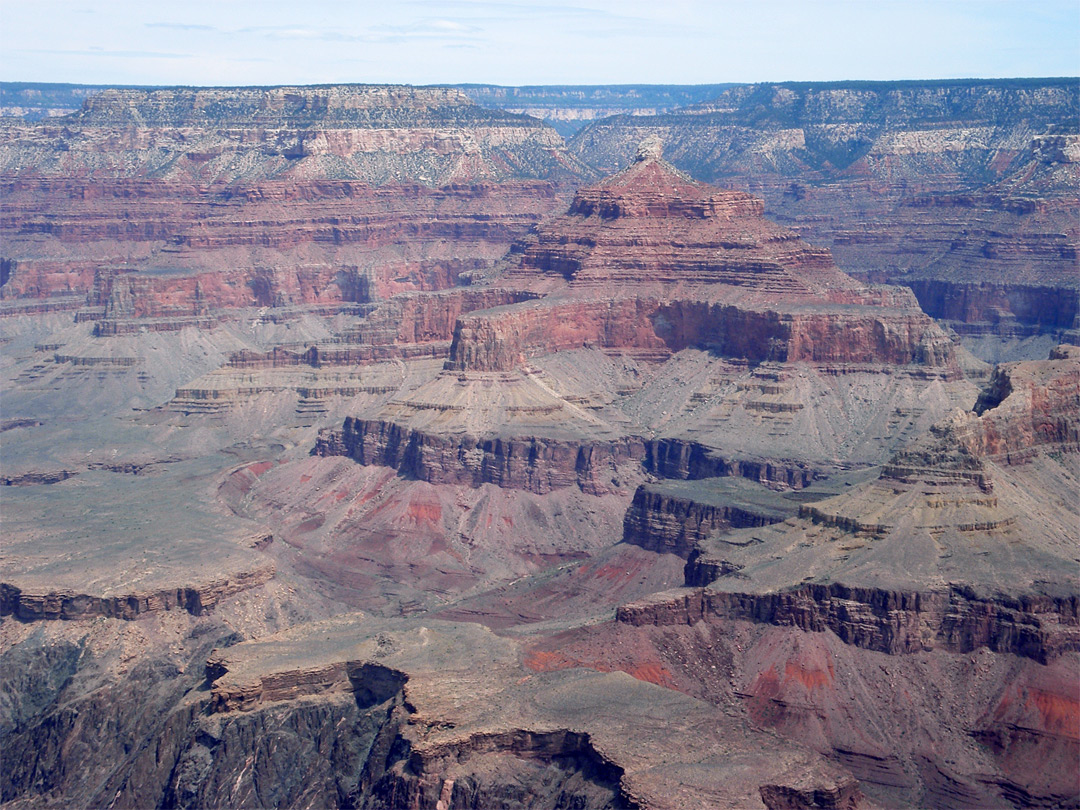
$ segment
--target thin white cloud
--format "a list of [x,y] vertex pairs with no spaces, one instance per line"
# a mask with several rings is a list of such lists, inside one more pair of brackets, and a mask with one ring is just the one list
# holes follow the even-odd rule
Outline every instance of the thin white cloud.
[[219,30],[213,26],[201,24],[192,24],[168,22],[148,22],[143,25],[148,28],[188,31],[214,31]]
[[86,49],[10,49],[14,53],[27,53],[66,56],[82,56],[105,57],[132,58],[177,59],[184,59],[191,58],[194,54],[151,51],[127,50],[115,50],[96,47]]
[[446,19],[429,19],[402,25],[383,24],[372,26],[370,30],[375,31],[382,31],[399,34],[425,36],[467,36],[483,32],[482,28],[473,24]]

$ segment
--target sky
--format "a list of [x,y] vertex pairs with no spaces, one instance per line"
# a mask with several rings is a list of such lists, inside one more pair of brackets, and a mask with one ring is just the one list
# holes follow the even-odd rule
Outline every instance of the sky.
[[519,0],[353,0],[0,0],[0,80],[135,85],[246,85],[348,83],[637,84],[699,84],[735,82],[1080,76],[1080,4],[1075,0],[655,0]]

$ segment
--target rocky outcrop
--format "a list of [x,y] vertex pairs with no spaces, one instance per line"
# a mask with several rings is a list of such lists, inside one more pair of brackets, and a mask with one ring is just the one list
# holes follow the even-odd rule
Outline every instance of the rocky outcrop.
[[[675,789],[696,805],[711,802],[724,806],[743,806],[758,799],[761,786],[823,796],[851,792],[850,778],[804,751],[782,746],[772,758],[761,758],[757,750],[758,731],[733,731],[728,720],[706,703],[616,673],[531,671],[522,668],[518,646],[475,625],[405,621],[369,623],[360,616],[348,615],[315,624],[307,634],[302,627],[213,653],[206,671],[211,693],[240,702],[228,705],[213,698],[217,710],[204,723],[200,740],[214,740],[269,717],[283,717],[327,703],[341,706],[340,690],[352,688],[360,711],[379,711],[377,726],[350,723],[339,728],[340,735],[374,733],[350,787],[356,803],[369,807],[433,806],[482,808],[541,802],[546,806],[603,807],[664,807]],[[694,774],[688,779],[680,768],[661,767],[675,750],[696,752]],[[682,722],[665,737],[653,724],[658,710],[678,716]],[[597,722],[594,707],[606,703],[612,689],[620,691],[621,704]],[[214,765],[237,767],[227,751],[212,745]],[[464,662],[482,656],[489,666],[479,674]],[[526,718],[519,710],[526,705],[535,707]]]
[[936,318],[947,320],[961,333],[975,335],[989,333],[1004,337],[1059,333],[1073,328],[1080,306],[1080,289],[1070,289],[1061,286],[974,282],[959,282],[946,279],[931,278],[906,281],[926,313]]
[[[618,467],[626,463],[641,464],[646,470],[670,478],[741,477],[775,488],[803,488],[817,476],[816,470],[795,462],[746,458],[724,458],[714,450],[696,444],[673,439],[650,440],[631,435],[616,439],[577,439],[521,435],[483,437],[443,435],[385,420],[347,417],[342,428],[322,433],[312,452],[321,456],[347,456],[361,464],[391,467],[406,476],[433,483],[454,483],[475,487],[485,483],[542,494],[561,487],[576,486],[586,492],[597,494],[617,489]],[[747,511],[732,507],[727,516],[739,525],[765,525]]]
[[[453,338],[458,320],[464,315],[477,310],[484,310],[525,301],[535,297],[528,292],[495,288],[460,288],[433,295],[402,294],[382,303],[358,326],[339,334],[335,342],[341,344],[381,345],[390,343],[411,344],[449,341]],[[317,349],[312,361],[316,364],[324,363],[332,353],[332,347],[326,346]]]
[[726,458],[719,451],[696,442],[675,438],[662,438],[649,443],[643,463],[647,471],[662,478],[682,480],[689,480],[734,476],[751,479],[773,488],[801,489],[808,486],[819,474],[810,466],[796,460],[773,460]]
[[529,356],[585,346],[663,357],[688,347],[750,362],[868,363],[946,367],[953,364],[951,341],[920,312],[912,295],[861,285],[837,270],[827,251],[812,248],[762,216],[762,202],[744,193],[717,190],[691,180],[662,160],[658,144],[645,145],[629,167],[594,187],[578,191],[567,214],[545,224],[515,247],[500,283],[546,295],[542,300],[463,318],[456,329],[449,368],[508,371]]
[[[784,626],[794,626],[810,632],[831,631],[848,644],[893,655],[935,649],[966,653],[985,646],[994,651],[1019,655],[1045,663],[1080,648],[1080,599],[1068,597],[981,598],[962,586],[939,592],[893,592],[869,588],[853,588],[836,583],[829,585],[808,585],[782,592],[766,593],[725,592],[698,587],[665,600],[624,605],[617,611],[617,620],[632,625],[679,625],[719,619],[739,619]],[[688,585],[702,585],[697,576],[710,572],[688,566]]]
[[795,514],[797,508],[792,504],[784,505],[778,497],[768,504],[753,501],[752,497],[741,497],[738,490],[727,492],[717,487],[689,488],[661,484],[639,486],[624,518],[622,541],[660,553],[673,553],[684,558],[689,557],[699,542],[714,533],[737,528],[761,526],[780,521]]
[[[995,185],[974,193],[923,194],[910,190],[883,191],[862,206],[877,206],[866,228],[848,228],[842,200],[825,201],[825,189],[808,193],[802,203],[791,202],[789,216],[772,212],[832,249],[838,261],[846,270],[865,278],[910,286],[924,310],[964,335],[1012,338],[1043,334],[1074,342],[1080,288],[1075,271],[1080,233],[1075,196],[1071,192],[1080,176],[1080,162],[1047,164],[1037,159]],[[816,209],[797,214],[795,208]],[[850,196],[869,196],[852,190]],[[823,197],[810,203],[814,193]]]
[[576,486],[588,493],[599,494],[616,488],[611,481],[619,464],[641,460],[645,455],[645,441],[634,436],[608,441],[588,441],[522,436],[495,437],[447,436],[407,428],[394,423],[348,417],[341,429],[322,434],[313,450],[314,455],[346,455],[361,464],[392,467],[405,475],[435,484],[460,484],[475,487],[485,483],[542,494],[561,487]]
[[1074,452],[1080,447],[1080,348],[1062,345],[1052,351],[1050,360],[1001,364],[995,368],[988,386],[981,394],[972,412],[955,414],[949,419],[933,427],[927,437],[901,452],[886,466],[883,474],[887,477],[903,480],[929,476],[937,481],[949,477],[955,480],[973,482],[988,491],[993,488],[984,464],[989,459],[1009,465],[1022,464],[1043,449]]
[[462,319],[455,329],[449,368],[482,371],[508,371],[518,366],[524,357],[575,348],[596,347],[661,358],[686,348],[698,348],[757,364],[765,361],[858,364],[924,365],[930,367],[947,367],[952,361],[952,343],[918,314],[894,315],[800,314],[769,311],[747,311],[738,307],[694,301],[665,302],[651,297],[592,301],[545,301],[509,312],[481,313]]
[[447,369],[481,371],[512,371],[530,356],[585,347],[620,349],[663,358],[671,352],[654,331],[650,316],[656,310],[657,302],[638,299],[553,302],[543,300],[512,308],[474,313],[462,319],[456,324]]
[[[321,439],[316,454],[350,456],[361,463],[383,465],[432,483],[496,484],[538,492],[574,484],[588,492],[605,492],[623,462],[643,462],[648,471],[667,477],[742,476],[780,487],[802,488],[815,476],[809,464],[770,458],[768,451],[723,456],[695,441],[670,438],[646,439],[652,426],[633,427],[614,411],[596,417],[619,392],[568,394],[530,361],[582,349],[653,364],[690,349],[730,361],[734,368],[812,364],[820,371],[877,374],[898,364],[910,378],[954,380],[960,377],[950,338],[918,311],[910,292],[865,286],[837,271],[826,253],[804,245],[794,235],[762,218],[760,203],[748,195],[721,191],[691,181],[661,160],[658,144],[645,144],[632,166],[595,187],[578,192],[568,214],[541,227],[511,252],[496,285],[478,285],[466,294],[519,295],[517,302],[462,313],[457,319],[449,358],[440,377],[394,399],[371,418],[356,418]],[[791,394],[790,384],[764,381],[739,381],[733,388],[762,394],[743,403],[749,419],[765,414],[787,425],[806,406]],[[691,410],[698,400],[672,405]]]
[[840,291],[858,292],[860,287],[836,271],[827,252],[801,242],[796,234],[763,218],[763,202],[745,193],[721,190],[695,181],[662,159],[659,140],[646,140],[626,167],[595,186],[578,190],[566,214],[549,222],[515,248],[523,256],[518,264],[507,271],[507,278],[560,277],[576,285],[621,281],[641,286],[656,283],[721,284],[765,290],[773,294],[804,294],[825,283]]
[[[145,614],[181,609],[197,617],[213,609],[221,600],[243,591],[263,585],[273,577],[275,569],[274,563],[266,563],[249,571],[240,572],[228,577],[207,582],[149,592],[140,591],[114,596],[100,596],[66,590],[43,591],[36,589],[22,588],[12,583],[0,583],[0,615],[13,616],[21,621],[90,619],[100,617],[130,620]],[[269,542],[269,537],[255,542],[265,545]]]
[[[644,806],[630,796],[620,784],[624,770],[594,749],[588,734],[561,729],[552,731],[519,730],[473,735],[464,740],[439,745],[413,746],[408,749],[408,760],[389,761],[381,775],[371,786],[370,807],[388,810],[404,806],[419,806],[476,808],[505,806],[522,800],[521,783],[533,783],[528,798],[533,801],[541,795],[553,806],[572,806],[586,808],[638,808]],[[445,774],[472,770],[453,779]]]
[[[880,478],[834,498],[799,507],[799,518],[764,530],[715,539],[700,533],[685,570],[687,590],[671,598],[620,608],[619,620],[632,624],[675,624],[734,618],[817,631],[830,630],[848,644],[893,654],[932,649],[966,652],[982,647],[1048,662],[1080,646],[1080,604],[1075,595],[1075,575],[1066,563],[1059,571],[1053,561],[1063,559],[1061,549],[1075,523],[1075,500],[1060,499],[1044,484],[1046,502],[1033,512],[1023,493],[1039,476],[1060,476],[1067,457],[1077,452],[1076,423],[1080,408],[1080,372],[1074,347],[1060,347],[1049,360],[999,366],[973,413],[958,412],[884,465]],[[925,555],[936,555],[942,568],[936,575]],[[861,578],[865,584],[843,583],[842,577]],[[945,590],[932,584],[939,580],[955,583]],[[919,577],[912,577],[911,566],[923,569]],[[950,566],[954,555],[962,561],[957,569]],[[1015,557],[1001,549],[1016,546]]]
[[862,805],[865,798],[859,788],[856,780],[852,779],[830,788],[799,789],[794,787],[781,785],[763,785],[760,790],[762,803],[770,810],[854,810]]
[[[269,381],[260,390],[251,374],[241,375],[236,372],[260,369],[341,369],[387,361],[449,356],[454,325],[464,313],[530,299],[529,294],[513,290],[458,288],[428,295],[403,294],[386,301],[364,305],[354,312],[360,319],[323,342],[312,345],[277,345],[267,352],[244,350],[232,354],[216,377],[244,378],[248,394],[280,388]],[[210,399],[216,396],[210,389],[192,385],[178,390],[177,397],[187,399]],[[144,319],[130,322],[141,329],[148,324]],[[379,394],[397,389],[377,385]],[[359,383],[354,379],[348,384],[355,388]],[[358,386],[370,392],[371,386]],[[295,316],[308,312],[301,309]]]
[[1069,346],[1062,346],[1052,351],[1048,361],[1004,364],[996,366],[989,385],[980,397],[973,411],[979,416],[978,429],[960,439],[973,455],[1005,458],[1008,463],[1017,463],[1038,446],[1052,445],[1062,449],[1071,449],[1080,446],[1080,348]]
[[210,711],[216,713],[253,710],[274,702],[292,700],[306,696],[351,692],[359,704],[366,707],[381,703],[399,695],[408,678],[405,673],[374,663],[359,661],[335,661],[322,666],[268,673],[250,681],[240,681],[223,677],[228,673],[227,658],[223,651],[215,651],[206,662],[206,682],[211,685]]
[[65,469],[49,471],[36,471],[0,477],[0,485],[7,486],[14,486],[45,485],[58,483],[78,475],[78,471]]

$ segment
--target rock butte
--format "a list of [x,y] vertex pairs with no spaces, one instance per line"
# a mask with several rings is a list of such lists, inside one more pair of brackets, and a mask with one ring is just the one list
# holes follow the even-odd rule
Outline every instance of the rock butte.
[[950,341],[901,290],[862,285],[836,269],[827,251],[806,246],[795,234],[764,219],[762,202],[744,193],[719,190],[691,180],[662,159],[658,142],[644,145],[630,166],[596,186],[578,191],[567,214],[546,223],[514,249],[522,256],[499,280],[510,286],[544,294],[542,299],[489,315],[477,313],[457,326],[450,360],[455,369],[506,370],[522,357],[585,345],[650,353],[674,352],[691,346],[750,362],[880,363],[945,367],[952,363]]

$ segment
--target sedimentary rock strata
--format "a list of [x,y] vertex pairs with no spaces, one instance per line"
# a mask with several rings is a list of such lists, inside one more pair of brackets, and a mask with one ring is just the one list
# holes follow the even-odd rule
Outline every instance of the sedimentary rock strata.
[[716,532],[724,533],[732,529],[767,525],[795,515],[799,511],[796,503],[761,485],[747,482],[746,477],[719,476],[692,483],[669,481],[639,486],[624,519],[623,541],[655,551],[687,557],[696,549],[698,543]]
[[[507,779],[526,786],[533,798],[550,795],[551,801],[574,801],[582,806],[673,807],[670,790],[699,802],[784,807],[772,799],[778,792],[835,794],[838,807],[857,807],[861,797],[854,782],[797,748],[784,748],[768,760],[752,756],[753,739],[727,726],[722,714],[705,704],[619,674],[555,673],[522,677],[515,644],[474,626],[400,624],[367,626],[356,618],[319,625],[314,638],[289,634],[213,654],[208,673],[219,728],[248,721],[230,712],[269,712],[275,702],[336,690],[354,693],[362,708],[382,704],[387,722],[370,755],[362,785],[373,806],[398,806],[403,801],[472,801],[500,803],[511,799]],[[637,706],[637,718],[617,707],[601,724],[590,723],[591,708],[605,690],[616,690],[622,707]],[[696,753],[696,774],[660,768],[669,747],[690,746]],[[659,712],[678,719],[664,741],[651,730]],[[523,725],[515,714],[523,701],[533,706],[534,717]],[[488,665],[478,678],[470,663],[481,650]],[[650,745],[630,745],[627,733]],[[545,780],[536,771],[538,766],[549,770]]]
[[534,119],[479,108],[454,89],[344,87],[213,90],[108,91],[91,97],[82,110],[59,125],[44,123],[10,124],[0,128],[0,231],[5,235],[0,294],[8,307],[56,307],[61,296],[82,295],[85,318],[102,319],[101,334],[114,334],[132,319],[178,320],[200,318],[220,309],[362,302],[409,290],[436,290],[454,286],[461,274],[488,269],[513,240],[565,201],[563,185],[593,172],[568,154],[560,136]]
[[[1047,360],[999,367],[973,412],[957,414],[902,451],[872,480],[851,483],[841,495],[805,503],[794,516],[756,528],[735,528],[723,517],[737,500],[688,480],[679,493],[667,482],[644,487],[627,512],[625,540],[675,551],[692,542],[683,588],[622,604],[612,625],[597,624],[534,643],[527,660],[538,671],[577,666],[620,670],[727,705],[741,702],[754,719],[833,756],[856,773],[865,792],[885,803],[932,805],[1058,802],[1078,789],[1072,767],[1052,777],[1029,763],[1064,761],[1079,749],[1074,697],[1065,685],[1075,681],[1080,634],[1076,574],[1076,452],[1072,431],[1079,405],[1072,391],[1078,369],[1072,348],[1061,347]],[[852,716],[872,704],[875,717],[900,712],[880,740]],[[922,741],[926,733],[952,740],[949,757],[928,753]],[[901,715],[918,717],[918,732],[896,734],[906,724]],[[934,719],[944,704],[957,707],[955,717]],[[903,710],[893,704],[903,694]]]
[[[884,466],[881,477],[840,496],[800,507],[799,518],[757,530],[724,533],[711,526],[701,533],[687,569],[687,584],[700,587],[668,602],[620,608],[620,619],[632,623],[693,623],[711,615],[830,630],[849,643],[891,653],[939,647],[963,653],[982,646],[1047,662],[1077,647],[1080,640],[1069,525],[1076,520],[1075,499],[1059,497],[1075,485],[1075,425],[1080,408],[1075,352],[1070,348],[1056,351],[1052,360],[1016,364],[998,371],[979,408],[982,415],[960,413]],[[1046,398],[1032,401],[1033,379]],[[1059,476],[1057,487],[1045,485],[1046,476]],[[934,582],[953,583],[946,589],[934,589]],[[1006,393],[1010,378],[1017,379],[1017,387]],[[1028,500],[1038,490],[1039,506]]]
[[202,182],[282,176],[356,178],[377,185],[408,176],[436,186],[463,180],[500,179],[526,172],[545,177],[576,164],[562,150],[562,138],[533,118],[477,107],[456,89],[383,86],[334,86],[322,88],[309,87],[140,90],[111,90],[89,97],[80,111],[62,122],[9,126],[2,168],[35,166],[45,175],[77,174],[80,168],[105,176],[153,176]]
[[[166,180],[105,180],[8,180],[4,190],[5,274],[2,296],[11,305],[80,294],[88,317],[106,318],[197,317],[223,308],[364,302],[400,291],[440,289],[453,286],[461,274],[491,266],[511,241],[561,202],[554,185],[524,181],[433,189],[415,185],[381,190],[353,181],[271,181],[247,187],[182,185]],[[408,236],[410,248],[404,253],[395,247]]]
[[[623,465],[642,461],[647,469],[681,478],[686,474],[663,471],[661,457],[679,443],[692,448],[694,441],[656,434],[656,427],[617,401],[619,389],[572,396],[573,378],[542,371],[539,358],[598,352],[646,366],[656,394],[667,397],[665,380],[675,367],[662,364],[680,353],[701,352],[701,371],[717,368],[708,358],[723,358],[740,365],[723,385],[667,406],[697,412],[697,405],[728,399],[725,415],[730,416],[737,398],[746,414],[764,415],[795,441],[794,425],[805,405],[779,369],[813,366],[815,375],[850,373],[872,375],[899,365],[910,380],[959,381],[952,340],[917,309],[913,297],[897,288],[874,288],[855,281],[834,268],[827,252],[806,246],[794,234],[762,218],[760,201],[742,193],[720,191],[692,181],[662,161],[659,144],[646,144],[631,167],[595,187],[579,191],[567,214],[545,223],[512,250],[500,275],[474,287],[477,295],[519,297],[518,302],[460,312],[443,374],[418,388],[400,392],[372,416],[347,421],[342,430],[324,436],[315,450],[321,455],[344,454],[366,464],[382,464],[433,483],[495,484],[541,492],[575,483],[587,492],[608,491]],[[716,457],[713,474],[738,475],[801,487],[812,477],[774,444],[752,451],[736,439],[737,450]],[[720,436],[697,421],[704,417],[715,425],[715,411],[691,421],[694,428]]]
[[[454,91],[390,88],[135,91],[105,94],[68,121],[10,126],[0,160],[34,168],[3,179],[0,321],[4,397],[3,546],[0,550],[0,801],[16,806],[311,807],[489,806],[672,807],[1072,806],[1079,791],[1077,537],[1078,356],[1066,345],[1039,362],[980,363],[917,307],[932,301],[989,357],[1028,355],[1069,325],[1070,299],[1054,275],[1073,240],[1069,201],[1048,192],[1074,181],[1070,135],[1039,135],[1074,91],[1049,81],[1028,124],[986,123],[985,89],[815,94],[812,88],[728,94],[736,108],[783,106],[823,121],[747,127],[745,143],[766,173],[740,191],[703,185],[668,165],[650,141],[627,169],[600,183],[538,122],[473,107]],[[946,268],[976,268],[982,257],[1016,271],[1004,286]],[[903,288],[874,285],[921,251]],[[831,256],[857,259],[858,278],[841,273]]]

